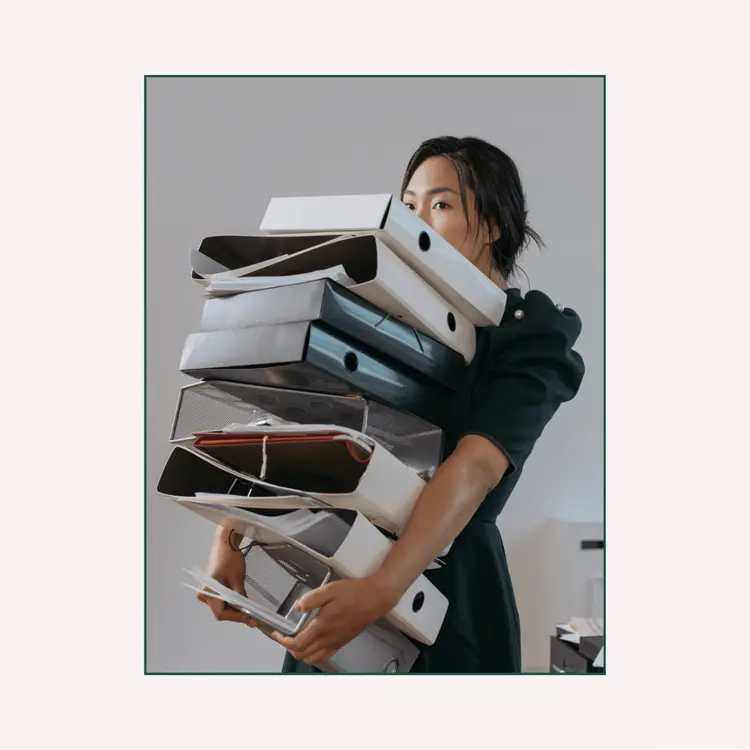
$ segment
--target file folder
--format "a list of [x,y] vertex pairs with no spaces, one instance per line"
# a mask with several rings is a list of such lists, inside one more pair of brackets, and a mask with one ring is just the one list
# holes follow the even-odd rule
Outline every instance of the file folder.
[[440,427],[444,426],[446,407],[451,391],[444,386],[384,355],[374,353],[364,346],[315,322],[305,321],[235,330],[194,333],[189,335],[184,345],[180,369],[184,373],[199,380],[219,380],[342,395],[358,394],[380,402],[396,410],[410,413]]
[[[199,332],[211,332],[246,329],[271,325],[305,322],[316,322],[340,334],[356,341],[374,352],[385,355],[443,385],[454,390],[459,388],[466,374],[466,363],[457,352],[417,331],[409,325],[387,315],[381,310],[342,287],[329,281],[321,280],[290,286],[259,290],[205,300]],[[471,330],[473,342],[474,330],[472,326]]]
[[[317,552],[305,543],[283,533],[283,525],[289,523],[290,515],[315,513],[315,510],[302,510],[280,516],[263,516],[244,508],[218,506],[196,499],[180,498],[177,503],[218,524],[231,524],[240,533],[260,544],[291,544],[328,566],[336,574],[345,578],[359,578],[368,576],[376,571],[387,554],[392,542],[361,514],[355,511],[334,509],[316,512],[336,515],[349,527],[348,532],[335,539],[336,549],[331,555]],[[435,641],[445,616],[448,605],[447,599],[424,575],[420,575],[410,586],[394,609],[386,615],[386,620],[417,641],[430,645]]]
[[281,421],[309,424],[332,424],[358,431],[375,440],[401,462],[427,482],[443,460],[444,431],[429,422],[359,396],[341,396],[220,381],[203,381],[184,386],[180,389],[169,439],[173,443],[191,437],[195,432],[220,430],[231,424],[275,424]]
[[[372,304],[368,317],[377,325],[389,315],[461,354],[465,363],[471,362],[476,350],[476,334],[474,326],[454,307],[449,304],[426,282],[377,238],[372,236],[343,236],[335,240],[263,263],[261,268],[248,270],[255,259],[264,255],[267,243],[273,240],[286,244],[287,237],[217,237],[204,239],[198,251],[211,257],[226,257],[225,247],[230,247],[234,258],[242,258],[243,268],[206,276],[207,281],[226,278],[236,273],[246,282],[257,281],[266,276],[274,277],[275,290],[265,290],[277,297],[278,301],[264,318],[258,314],[258,306],[245,309],[237,297],[209,299],[204,316],[204,331],[236,326],[241,319],[244,326],[257,317],[257,324],[292,321],[274,319],[274,312],[304,316],[305,301],[295,299],[294,294],[302,292],[295,278],[305,279],[308,274],[326,269],[341,269],[351,281],[338,304],[343,313],[357,308],[348,298],[360,298]],[[295,287],[283,296],[282,290],[291,285]],[[222,252],[214,251],[214,244],[219,244]],[[242,290],[241,282],[236,280],[236,289]],[[409,339],[415,338],[413,332],[406,332]],[[230,300],[231,304],[218,304]]]
[[197,248],[191,248],[190,261],[192,269],[192,278],[203,285],[208,286],[210,277],[225,277],[227,270],[237,271],[251,265],[257,269],[268,263],[274,262],[280,258],[339,239],[340,234],[323,235],[316,234],[297,234],[281,238],[264,236],[254,238],[252,254],[248,255],[241,236],[218,236],[205,238]]
[[276,494],[300,494],[315,498],[335,507],[353,508],[361,512],[375,524],[397,535],[402,534],[418,498],[425,486],[424,481],[375,442],[360,433],[330,426],[292,425],[280,426],[247,427],[241,432],[221,432],[199,433],[195,436],[194,449],[243,474],[258,478],[260,484]]
[[[317,280],[296,285],[265,289],[209,299],[204,304],[200,328],[201,332],[244,329],[262,326],[300,322],[317,322],[381,354],[386,355],[451,389],[459,388],[466,374],[466,362],[458,352],[420,332],[408,324],[388,315],[374,305],[352,293],[349,289],[327,280]],[[473,354],[475,330],[471,327],[471,348]]]
[[[174,500],[196,500],[214,505],[250,509],[258,514],[270,516],[284,515],[290,510],[316,508],[335,508],[358,511],[362,508],[378,507],[370,520],[385,531],[397,536],[397,529],[403,529],[403,506],[411,501],[407,493],[399,491],[401,500],[362,497],[360,492],[344,493],[338,497],[316,492],[311,492],[279,486],[227,465],[209,455],[185,443],[174,448],[162,471],[157,487],[157,492]],[[446,554],[452,545],[448,545],[430,565],[428,569],[440,568],[443,564],[440,558]],[[372,492],[365,485],[364,493]]]
[[338,233],[366,234],[377,237],[474,325],[479,326],[500,325],[506,302],[505,293],[425,222],[407,208],[397,196],[388,194],[362,195],[272,198],[260,227],[261,233],[268,235],[310,233],[324,233],[329,236]]

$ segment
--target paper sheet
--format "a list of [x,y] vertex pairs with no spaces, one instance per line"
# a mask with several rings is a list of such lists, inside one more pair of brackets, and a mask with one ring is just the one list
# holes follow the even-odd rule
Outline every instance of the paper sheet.
[[328,279],[335,282],[344,287],[350,287],[355,285],[355,281],[348,275],[342,265],[301,274],[280,276],[260,276],[233,278],[210,279],[203,296],[212,297],[265,289],[284,287],[324,279]]
[[566,632],[559,636],[560,640],[570,642],[579,645],[581,637],[600,636],[604,635],[603,618],[572,618],[568,623],[557,625],[557,627]]

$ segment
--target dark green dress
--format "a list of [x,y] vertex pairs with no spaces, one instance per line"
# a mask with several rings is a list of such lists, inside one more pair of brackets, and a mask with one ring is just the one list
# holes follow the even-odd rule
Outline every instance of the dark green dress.
[[[523,466],[540,434],[561,404],[575,397],[584,374],[583,360],[573,348],[581,329],[581,321],[573,309],[560,309],[542,292],[530,291],[523,297],[518,289],[510,289],[502,325],[477,329],[477,352],[467,372],[465,384],[449,405],[445,428],[446,458],[463,435],[480,434],[495,443],[507,456],[511,465],[499,484],[487,497],[451,547],[443,568],[424,573],[449,600],[448,612],[436,641],[431,647],[420,644],[421,654],[410,672],[449,673],[513,673],[521,670],[520,624],[503,543],[496,521],[521,475]],[[310,673],[319,671],[285,654],[282,672]]]

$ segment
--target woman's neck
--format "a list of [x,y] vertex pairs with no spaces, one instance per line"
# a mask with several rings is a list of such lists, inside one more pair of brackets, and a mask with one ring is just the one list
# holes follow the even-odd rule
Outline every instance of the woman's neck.
[[490,246],[486,246],[484,254],[475,264],[478,269],[494,283],[503,290],[507,289],[507,281],[500,272],[494,265]]

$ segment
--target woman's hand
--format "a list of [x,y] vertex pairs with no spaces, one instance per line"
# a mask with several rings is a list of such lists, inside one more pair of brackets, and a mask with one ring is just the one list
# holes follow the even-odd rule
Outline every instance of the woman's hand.
[[294,658],[309,664],[317,664],[325,661],[368,627],[395,607],[400,599],[395,590],[376,577],[343,579],[323,586],[307,594],[297,605],[298,611],[307,612],[320,608],[318,613],[295,637],[286,637],[275,631],[273,638],[288,650]]
[[[206,573],[222,584],[245,596],[245,578],[246,570],[244,554],[230,544],[230,535],[234,534],[235,541],[241,541],[241,537],[230,529],[217,527],[206,568]],[[243,623],[251,627],[256,627],[255,621],[241,612],[231,607],[221,600],[198,592],[197,598],[208,605],[217,620]],[[201,586],[201,590],[207,590],[207,586]]]

